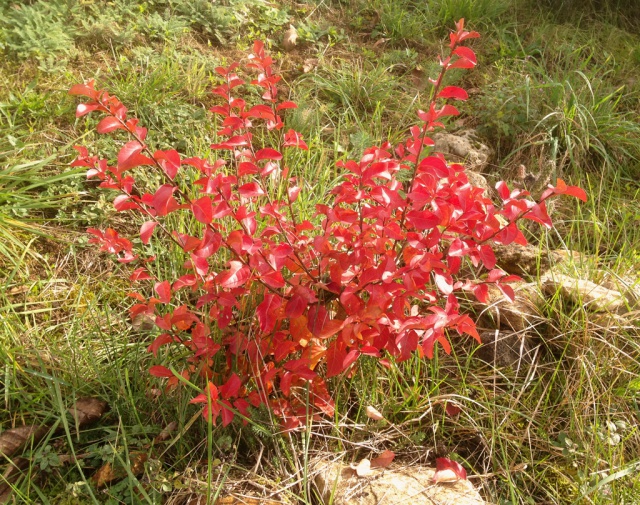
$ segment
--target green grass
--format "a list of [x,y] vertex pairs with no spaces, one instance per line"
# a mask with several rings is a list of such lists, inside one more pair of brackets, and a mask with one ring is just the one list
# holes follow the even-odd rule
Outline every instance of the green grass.
[[[310,217],[340,174],[334,161],[358,156],[363,147],[403,135],[429,94],[423,85],[452,20],[464,15],[470,27],[481,31],[478,69],[461,78],[461,85],[478,89],[464,108],[464,118],[495,151],[489,178],[508,177],[520,162],[533,172],[545,162],[554,161],[557,174],[586,189],[591,199],[584,206],[562,201],[554,209],[556,229],[539,241],[544,247],[573,249],[588,255],[564,268],[575,276],[623,289],[640,287],[636,269],[640,263],[639,158],[640,39],[634,29],[633,2],[564,2],[563,19],[556,19],[541,2],[470,2],[466,0],[270,3],[257,0],[113,2],[104,10],[97,3],[56,0],[0,6],[0,150],[0,432],[26,423],[50,427],[42,440],[23,450],[29,461],[23,476],[12,482],[17,503],[177,503],[194,491],[212,498],[250,474],[254,493],[280,489],[291,503],[310,503],[314,490],[308,476],[311,457],[326,453],[343,454],[348,462],[369,455],[362,447],[395,450],[400,460],[432,463],[435,455],[449,455],[467,467],[488,502],[504,504],[639,503],[640,483],[636,472],[640,443],[638,416],[640,329],[636,315],[607,321],[557,296],[548,296],[543,312],[548,322],[531,330],[539,337],[538,360],[530,367],[496,369],[479,361],[472,342],[454,341],[454,355],[428,361],[415,358],[387,370],[366,359],[353,377],[333,381],[338,417],[315,424],[306,434],[284,435],[267,412],[258,412],[254,426],[209,427],[192,404],[189,385],[166,393],[145,370],[157,361],[145,351],[151,336],[128,323],[127,272],[86,246],[85,228],[123,219],[80,173],[67,168],[74,144],[87,144],[91,151],[114,154],[111,142],[92,133],[96,120],[74,120],[75,101],[65,93],[72,84],[91,77],[121,98],[149,130],[154,149],[176,148],[185,155],[207,154],[216,126],[209,112],[214,67],[239,57],[255,37],[266,38],[283,66],[285,84],[300,107],[287,118],[288,125],[302,132],[311,149],[286,160],[304,185],[303,213]],[[66,410],[83,395],[104,399],[111,409],[97,425],[79,432]],[[307,28],[299,48],[283,55],[277,43],[290,22]],[[107,461],[124,469],[120,480],[98,490],[90,477]],[[157,270],[165,278],[181,266],[169,251],[157,251],[170,257]],[[154,445],[153,439],[174,420],[178,424],[168,440]],[[372,421],[364,414],[367,404],[378,408],[388,421]],[[318,66],[305,75],[300,69],[306,58],[318,58]],[[463,408],[456,418],[444,414],[445,401]],[[130,466],[141,453],[148,457],[139,475]]]

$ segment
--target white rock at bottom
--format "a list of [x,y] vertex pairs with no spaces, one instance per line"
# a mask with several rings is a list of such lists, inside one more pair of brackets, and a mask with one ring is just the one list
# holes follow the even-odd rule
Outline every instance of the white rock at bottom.
[[431,481],[436,469],[416,466],[404,467],[393,465],[384,469],[376,469],[370,476],[358,477],[355,471],[345,464],[331,462],[318,462],[315,467],[316,472],[315,483],[325,504],[344,505],[482,505],[486,504],[478,492],[468,480],[435,484]]

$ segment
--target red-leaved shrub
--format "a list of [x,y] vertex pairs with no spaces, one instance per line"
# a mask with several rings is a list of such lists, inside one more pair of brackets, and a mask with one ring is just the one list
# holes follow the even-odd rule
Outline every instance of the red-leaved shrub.
[[[299,201],[304,190],[290,168],[300,157],[296,151],[310,149],[298,132],[285,127],[281,114],[297,105],[279,99],[279,78],[261,42],[255,43],[246,63],[217,68],[222,83],[212,91],[222,102],[210,109],[219,119],[218,140],[208,158],[184,157],[175,150],[152,150],[145,130],[116,97],[94,87],[94,81],[73,86],[69,93],[90,98],[77,107],[77,117],[96,111],[105,114],[96,127],[99,134],[122,130],[129,136],[113,164],[78,147],[79,156],[71,165],[88,167],[88,178],[99,178],[102,188],[115,190],[114,209],[145,217],[135,244],[112,229],[89,229],[92,243],[117,256],[119,262],[135,265],[129,280],[141,288],[132,293],[131,317],[152,319],[160,331],[148,348],[161,364],[150,367],[150,374],[166,379],[168,387],[177,386],[182,378],[202,383],[204,391],[191,402],[203,404],[204,416],[227,426],[237,414],[248,419],[251,407],[267,406],[290,430],[312,415],[333,414],[334,404],[325,379],[352,371],[362,356],[376,359],[385,367],[414,355],[432,357],[437,343],[450,353],[450,339],[457,334],[479,339],[472,317],[460,311],[459,294],[486,301],[490,284],[496,286],[510,299],[514,295],[509,283],[517,278],[497,269],[492,244],[527,243],[516,222],[526,218],[551,227],[544,200],[555,194],[569,194],[586,200],[585,192],[560,180],[536,202],[527,199],[527,191],[510,191],[504,182],[496,186],[502,204],[497,206],[468,181],[463,165],[448,163],[441,154],[433,152],[430,132],[443,127],[442,119],[459,113],[450,101],[468,99],[465,90],[443,84],[447,70],[474,68],[477,56],[463,43],[480,35],[465,30],[462,19],[450,35],[449,54],[443,57],[427,111],[418,110],[419,121],[402,144],[369,147],[360,159],[337,162],[344,175],[311,216],[301,215]],[[163,254],[183,255],[183,274],[174,278],[156,278],[149,262],[163,262]],[[155,169],[163,178],[160,187],[138,187],[136,173]],[[261,89],[261,102],[252,106],[240,96],[253,97],[238,70],[256,74],[250,85]],[[152,240],[165,244],[153,247],[161,256],[150,257]],[[181,212],[180,220],[166,217]],[[168,345],[179,352],[167,353]]]

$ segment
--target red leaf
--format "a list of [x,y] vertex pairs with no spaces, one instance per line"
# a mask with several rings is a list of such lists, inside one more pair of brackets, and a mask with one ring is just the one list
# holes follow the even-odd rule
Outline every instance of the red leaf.
[[76,95],[87,96],[95,100],[99,97],[99,92],[94,89],[95,82],[93,79],[84,84],[77,84],[72,86],[67,94]]
[[339,320],[331,320],[327,311],[323,306],[316,304],[308,310],[308,328],[311,333],[318,338],[325,339],[330,337],[342,329],[345,321]]
[[76,117],[81,117],[99,108],[99,104],[78,104],[76,111]]
[[174,180],[181,165],[180,155],[177,151],[173,150],[168,150],[166,151],[156,151],[154,154],[154,158],[158,163],[161,167],[167,176],[172,180]]
[[144,267],[139,267],[130,275],[129,280],[132,282],[142,281],[145,280],[149,280],[153,278]]
[[468,96],[467,92],[463,89],[459,87],[453,86],[445,86],[440,92],[437,96],[440,98],[452,98],[460,100],[467,100]]
[[[163,333],[157,337],[147,349],[147,352],[152,352],[154,356],[157,356],[157,353],[160,347],[174,341],[174,337],[166,333]],[[153,372],[152,375],[156,375]],[[169,375],[173,377],[173,374]],[[154,368],[156,367],[151,367]]]
[[245,184],[238,188],[238,191],[241,197],[247,198],[257,196],[261,196],[265,194],[264,190],[262,189],[258,183],[253,182]]
[[169,369],[163,366],[159,365],[155,365],[155,366],[150,367],[149,372],[152,376],[164,378],[169,378],[174,377],[174,376],[173,372]]
[[229,377],[226,383],[219,388],[221,396],[225,399],[229,399],[237,396],[240,389],[242,383],[239,377],[234,373]]
[[199,199],[192,202],[191,208],[193,213],[196,220],[204,224],[208,224],[212,222],[213,218],[213,207],[211,199],[209,196],[204,196]]
[[137,141],[134,140],[126,143],[119,152],[117,157],[118,163],[118,168],[123,171],[145,164],[153,164],[153,160],[139,153],[144,149],[144,146]]
[[441,220],[438,216],[428,211],[418,211],[414,210],[407,213],[406,216],[407,222],[411,224],[414,228],[421,231],[425,230],[429,230],[434,228],[440,224]]
[[125,127],[121,124],[120,120],[113,116],[107,116],[100,121],[97,126],[97,133],[104,134],[113,131],[117,129],[125,129]]
[[587,195],[585,191],[580,188],[576,186],[567,186],[564,180],[558,178],[557,182],[555,187],[551,186],[545,191],[541,197],[541,201],[545,199],[551,194],[564,194],[576,197],[585,203],[587,200]]
[[432,479],[434,483],[445,482],[454,482],[460,480],[466,480],[467,476],[466,471],[460,464],[447,458],[436,458],[436,471]]
[[155,209],[158,216],[164,216],[175,210],[178,206],[172,195],[176,191],[177,187],[167,184],[166,184],[159,187],[152,198],[152,204]]
[[130,195],[122,194],[117,196],[114,200],[113,204],[115,209],[120,212],[132,209],[140,208],[138,204],[130,200],[131,199]]
[[271,333],[275,327],[277,320],[277,311],[282,303],[282,298],[271,294],[265,295],[264,299],[257,307],[255,312],[259,322],[261,331],[264,333]]
[[308,150],[307,144],[305,143],[301,134],[290,128],[284,135],[284,142],[283,147],[297,147],[304,150]]
[[473,287],[473,292],[477,300],[481,303],[488,303],[489,299],[488,294],[488,286],[483,283],[482,284],[478,284]]
[[447,104],[437,111],[437,117],[440,118],[448,116],[457,116],[460,114],[458,109],[452,105],[448,104]]
[[371,460],[371,468],[384,468],[388,467],[395,457],[395,453],[389,450],[385,450],[377,457]]
[[159,224],[155,221],[146,221],[141,227],[140,232],[140,236],[143,244],[147,245],[149,242],[152,235],[154,228]]
[[462,409],[453,403],[449,402],[445,402],[445,413],[451,417],[454,417],[458,415],[462,410]]
[[278,151],[274,149],[270,148],[263,148],[256,152],[255,157],[257,161],[266,159],[270,160],[274,160],[276,161],[282,159],[282,154]]
[[232,421],[235,415],[233,411],[230,403],[226,400],[221,400],[220,402],[222,407],[220,412],[221,414],[223,427],[228,426]]
[[294,294],[287,302],[285,310],[285,314],[289,319],[294,319],[302,315],[307,307],[308,303],[306,299],[300,294]]
[[238,170],[238,176],[248,175],[253,174],[255,174],[259,172],[259,168],[254,164],[246,161],[239,163]]
[[510,196],[510,191],[505,181],[499,181],[496,185],[495,187],[501,199],[504,200],[508,199]]
[[164,281],[155,284],[154,289],[158,295],[161,302],[165,304],[169,303],[171,299],[171,287],[169,281]]
[[286,102],[283,102],[276,107],[277,110],[288,109],[294,109],[298,107],[294,102],[288,101],[284,101]]
[[219,274],[216,278],[217,283],[224,288],[234,288],[242,286],[245,284],[251,275],[251,270],[241,262],[231,260],[233,261],[229,261],[230,269]]
[[464,59],[469,60],[474,66],[477,62],[476,56],[473,50],[467,47],[463,46],[459,46],[452,52]]
[[484,267],[490,270],[494,268],[496,263],[496,259],[495,254],[491,246],[486,244],[481,246],[479,250],[480,256],[481,262],[482,260]]
[[338,375],[344,371],[344,359],[346,355],[346,350],[344,349],[344,345],[345,344],[336,339],[327,350],[326,355],[326,362],[327,366],[326,377],[329,378]]
[[515,293],[512,287],[498,282],[497,286],[509,301],[513,303],[515,300]]
[[463,69],[467,69],[475,67],[475,63],[465,58],[460,58],[453,63],[448,66],[449,69],[459,68]]

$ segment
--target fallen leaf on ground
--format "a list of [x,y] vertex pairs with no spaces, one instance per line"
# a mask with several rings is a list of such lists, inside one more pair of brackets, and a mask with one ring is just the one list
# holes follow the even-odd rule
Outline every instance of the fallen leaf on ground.
[[0,504],[9,503],[12,493],[12,489],[11,484],[18,479],[22,471],[26,469],[29,465],[29,459],[18,457],[11,461],[0,478]]
[[449,402],[445,402],[445,408],[446,414],[450,416],[450,417],[454,417],[458,415],[461,411],[462,409],[453,403]]
[[466,480],[467,476],[466,471],[460,464],[447,458],[436,458],[436,471],[432,479],[434,483],[445,482],[454,482],[460,480]]
[[34,446],[47,432],[48,428],[43,426],[29,425],[7,430],[0,434],[0,454],[8,458],[18,451],[20,449],[33,437],[33,442]]
[[[110,463],[108,462],[97,470],[91,478],[95,484],[97,488],[101,488],[114,481],[122,479],[126,477],[128,473],[125,468],[119,466],[115,467]],[[144,470],[144,464],[148,458],[147,453],[137,452],[130,454],[131,465],[130,468],[131,472],[134,476],[138,476],[142,474]]]
[[395,452],[388,450],[384,450],[378,457],[374,458],[371,462],[371,468],[386,468],[392,462],[395,457]]
[[176,430],[179,424],[175,421],[170,423],[154,438],[154,444],[160,443],[165,441],[170,438],[172,432]]
[[98,421],[107,410],[107,402],[94,398],[89,397],[78,399],[73,406],[68,409],[68,411],[74,419],[78,427],[84,427]]

